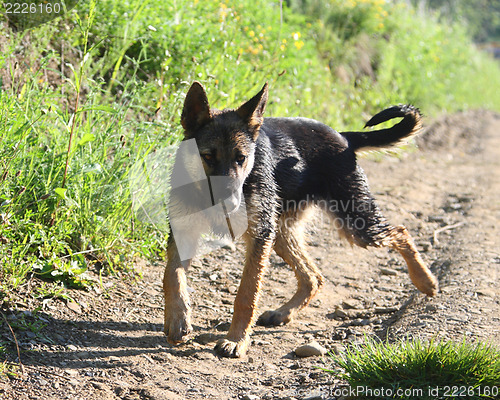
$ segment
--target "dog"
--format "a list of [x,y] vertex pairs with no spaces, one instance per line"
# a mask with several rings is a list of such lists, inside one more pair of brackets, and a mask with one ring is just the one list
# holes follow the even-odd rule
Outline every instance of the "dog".
[[[199,202],[203,189],[196,183],[187,189],[171,195],[169,214],[170,222],[178,216],[187,216],[179,233],[168,236],[167,261],[163,283],[165,302],[165,333],[170,344],[178,344],[185,340],[191,329],[191,315],[186,274],[202,231],[228,224],[232,215],[244,207],[248,224],[243,236],[246,243],[246,259],[239,288],[234,303],[234,312],[227,336],[216,343],[215,352],[222,357],[241,357],[246,353],[252,326],[257,322],[262,325],[273,326],[289,323],[297,313],[309,303],[322,287],[324,278],[307,253],[302,231],[310,209],[319,208],[329,215],[342,235],[353,244],[363,247],[388,247],[397,250],[406,262],[411,280],[418,290],[432,297],[438,292],[438,281],[423,261],[405,226],[393,226],[384,217],[369,190],[365,175],[355,158],[357,150],[378,149],[395,145],[414,134],[421,128],[421,115],[417,108],[407,105],[393,106],[378,113],[367,122],[365,127],[379,124],[398,117],[403,119],[390,128],[366,132],[338,132],[326,125],[311,119],[264,117],[268,94],[268,83],[264,85],[260,92],[236,109],[211,110],[205,90],[199,82],[194,82],[186,95],[181,117],[185,140],[195,139],[197,153],[175,162],[174,169],[191,174],[189,165],[195,162],[201,165],[208,181],[209,200]],[[273,249],[294,271],[299,287],[288,302],[275,310],[265,312],[257,318],[256,312],[262,278]],[[197,211],[224,202],[223,214],[212,215],[205,213],[200,217]],[[217,177],[224,177],[222,187],[216,188],[211,183]],[[184,256],[179,255],[181,245],[192,252],[183,250]],[[188,219],[194,212],[198,217]]]

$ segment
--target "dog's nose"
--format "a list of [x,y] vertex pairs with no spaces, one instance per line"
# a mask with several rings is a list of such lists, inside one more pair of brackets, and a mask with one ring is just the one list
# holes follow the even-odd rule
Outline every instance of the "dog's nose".
[[223,201],[233,195],[232,183],[229,177],[223,176],[209,176],[209,181],[211,193],[214,203],[218,203]]
[[210,176],[209,180],[211,191],[212,198],[214,205],[219,203],[223,203],[226,210],[226,212],[230,213],[235,211],[239,208],[241,199],[241,189],[238,187],[236,182],[232,179],[226,176]]
[[240,206],[241,200],[241,196],[239,192],[235,192],[228,198],[223,202],[224,205],[227,213],[230,214],[238,210]]

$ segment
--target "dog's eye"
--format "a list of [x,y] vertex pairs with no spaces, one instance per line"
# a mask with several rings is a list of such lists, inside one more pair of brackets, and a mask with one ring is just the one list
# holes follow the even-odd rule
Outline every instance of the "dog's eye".
[[204,153],[206,154],[201,154],[201,157],[208,163],[212,163],[214,159],[213,155],[209,153]]
[[246,156],[244,155],[238,155],[236,158],[236,162],[240,165],[241,165],[245,162],[246,158]]

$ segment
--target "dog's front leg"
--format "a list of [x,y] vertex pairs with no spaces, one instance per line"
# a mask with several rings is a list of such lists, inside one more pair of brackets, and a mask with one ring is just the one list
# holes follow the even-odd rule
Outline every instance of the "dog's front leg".
[[234,312],[231,325],[226,338],[219,340],[215,347],[215,352],[221,356],[237,358],[243,356],[246,352],[249,342],[251,329],[255,322],[256,318],[256,309],[263,275],[269,259],[269,255],[273,245],[273,241],[271,238],[261,239],[249,238],[247,241],[247,254],[246,261],[237,295],[234,304]]
[[167,250],[167,264],[164,274],[163,285],[165,305],[164,314],[164,331],[167,336],[167,341],[172,344],[177,344],[182,342],[192,329],[190,320],[191,314],[189,295],[187,289],[186,271],[192,260],[181,261],[177,247],[173,238],[169,238]]

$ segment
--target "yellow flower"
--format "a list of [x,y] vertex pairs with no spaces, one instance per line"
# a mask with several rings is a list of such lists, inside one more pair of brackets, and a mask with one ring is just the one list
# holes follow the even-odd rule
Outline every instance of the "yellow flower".
[[294,43],[295,47],[299,50],[304,46],[304,42],[301,40],[299,41],[295,41]]
[[248,33],[250,37],[254,37],[255,36],[255,32],[252,30],[248,32]]

